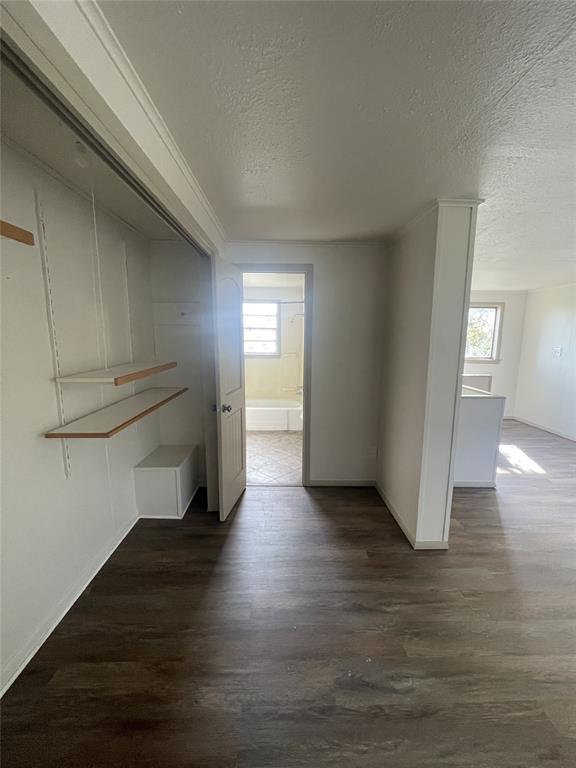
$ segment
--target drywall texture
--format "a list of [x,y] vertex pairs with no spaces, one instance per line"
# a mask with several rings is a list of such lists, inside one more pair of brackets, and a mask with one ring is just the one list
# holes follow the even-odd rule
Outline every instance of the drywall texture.
[[516,397],[515,416],[531,424],[567,437],[576,441],[576,284],[529,292],[527,296],[523,338]]
[[526,296],[526,292],[506,292],[498,291],[486,292],[472,291],[470,299],[471,303],[503,304],[500,354],[497,362],[489,363],[465,362],[464,373],[473,374],[488,375],[492,377],[492,393],[506,396],[505,418],[512,418],[514,414],[516,390],[518,377],[518,370],[522,340]]
[[306,308],[312,324],[311,407],[311,440],[310,479],[312,483],[374,483],[380,382],[379,334],[385,252],[382,246],[366,245],[310,244],[230,243],[223,252],[225,259],[240,264],[307,264],[313,266],[313,306]]
[[381,404],[380,427],[380,440],[378,452],[378,483],[382,494],[412,543],[416,540],[424,431],[427,377],[437,225],[437,212],[434,210],[420,220],[395,242],[390,251],[386,295],[385,345],[383,351],[382,393],[378,400]]
[[451,502],[454,446],[465,328],[465,309],[468,297],[475,224],[476,203],[459,201],[454,203],[442,202],[405,229],[396,240],[392,250],[388,286],[389,315],[386,329],[387,343],[383,350],[384,366],[378,459],[378,488],[414,547],[443,547],[447,544]]
[[[165,3],[106,2],[101,7],[232,238],[343,240],[391,233],[435,197],[467,195],[478,189],[487,202],[479,220],[478,256],[480,289],[530,287],[540,284],[560,284],[575,267],[573,197],[576,168],[572,142],[576,115],[574,30],[576,6],[569,2],[507,2]],[[170,40],[170,56],[158,40]]]
[[244,286],[244,300],[291,302],[280,304],[280,356],[266,357],[249,356],[245,357],[245,373],[246,399],[302,399],[301,388],[303,384],[303,337],[304,321],[302,314],[304,308],[303,299],[303,288],[257,287]]
[[176,360],[178,367],[164,374],[163,382],[168,386],[188,386],[188,391],[181,396],[173,409],[162,409],[159,413],[160,439],[162,444],[193,445],[195,449],[196,484],[205,482],[204,458],[203,367],[203,331],[208,305],[206,301],[210,288],[206,283],[202,263],[208,257],[202,257],[188,244],[176,242],[152,242],[151,247],[151,278],[154,324],[154,342],[159,359]]
[[[137,519],[131,467],[157,446],[159,435],[156,414],[148,417],[109,440],[46,440],[42,433],[60,423],[58,392],[54,379],[58,369],[64,374],[131,361],[133,355],[154,359],[148,249],[146,242],[118,221],[92,207],[92,202],[76,193],[12,149],[3,146],[2,167],[3,204],[1,218],[33,232],[37,244],[32,247],[2,239],[2,449],[3,471],[2,498],[2,686],[6,685],[41,642]],[[62,385],[63,412],[68,421],[150,386],[151,380],[121,387]],[[53,322],[55,343],[53,356],[50,327]]]

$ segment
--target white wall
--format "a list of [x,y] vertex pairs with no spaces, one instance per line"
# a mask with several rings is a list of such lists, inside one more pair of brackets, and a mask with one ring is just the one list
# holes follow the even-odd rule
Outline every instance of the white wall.
[[472,291],[470,302],[474,303],[503,303],[502,328],[500,355],[498,362],[491,363],[474,363],[466,362],[464,366],[464,374],[483,374],[492,376],[492,393],[506,396],[505,418],[512,418],[514,414],[516,393],[526,300],[526,293],[522,291],[516,292],[507,292],[495,291],[489,292]]
[[163,383],[167,386],[188,386],[188,391],[176,400],[172,409],[161,409],[159,414],[161,444],[190,445],[195,447],[194,459],[197,483],[205,483],[204,451],[202,337],[203,315],[207,310],[206,299],[209,291],[202,268],[203,258],[187,243],[159,241],[151,243],[151,278],[154,321],[154,340],[159,359],[175,360],[179,365],[164,375]]
[[378,436],[378,405],[380,393],[380,315],[384,305],[382,275],[386,259],[384,247],[375,245],[230,243],[222,253],[225,258],[237,264],[311,264],[314,270],[313,281],[311,428],[310,479],[312,483],[372,483],[375,479],[375,461]]
[[393,508],[408,536],[415,542],[417,529],[424,432],[427,377],[437,225],[436,210],[421,219],[391,247],[388,280],[385,344],[383,348],[383,379],[380,399],[381,411],[378,474],[379,487],[389,506]]
[[381,402],[382,407],[378,459],[378,488],[410,542],[417,548],[442,548],[447,545],[451,502],[455,430],[459,400],[459,374],[462,366],[466,319],[465,312],[468,296],[476,217],[476,203],[472,201],[441,201],[438,205],[404,229],[392,248],[388,287],[389,307],[386,343],[383,348],[384,369]]
[[304,308],[303,287],[266,287],[244,286],[244,300],[271,301],[281,301],[279,311],[280,356],[245,356],[245,391],[246,399],[289,399],[302,400],[302,395],[298,390],[303,384],[304,323],[302,315]]
[[[576,440],[576,284],[528,292],[527,296],[523,338],[518,377],[515,410],[516,417],[531,424]],[[561,354],[556,356],[559,349]]]
[[[7,684],[41,643],[137,519],[131,468],[158,444],[157,418],[153,414],[109,440],[69,440],[67,444],[42,437],[44,432],[60,423],[48,318],[53,316],[61,374],[129,361],[133,355],[154,359],[147,243],[126,226],[98,211],[94,220],[92,204],[9,147],[2,147],[2,219],[34,232],[36,245],[32,247],[2,239],[2,535],[2,687]],[[148,381],[120,388],[63,384],[62,399],[67,421],[130,395],[134,387],[147,388]],[[45,230],[45,251],[49,267],[51,290],[47,303],[41,253],[42,234],[38,226],[35,189]]]

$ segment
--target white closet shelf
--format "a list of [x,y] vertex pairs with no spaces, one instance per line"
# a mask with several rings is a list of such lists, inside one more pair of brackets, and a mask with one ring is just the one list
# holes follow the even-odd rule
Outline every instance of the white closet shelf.
[[173,368],[177,366],[176,362],[139,362],[135,363],[129,363],[106,368],[93,370],[70,375],[57,377],[56,381],[63,383],[98,384],[111,384],[118,386],[137,380],[151,376]]
[[46,433],[44,437],[54,439],[83,438],[108,438],[128,427],[187,391],[187,387],[177,388],[152,388],[117,402]]

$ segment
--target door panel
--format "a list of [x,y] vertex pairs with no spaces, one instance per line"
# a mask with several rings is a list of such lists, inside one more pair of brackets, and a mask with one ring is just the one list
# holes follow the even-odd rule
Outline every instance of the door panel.
[[245,438],[245,407],[242,314],[243,288],[241,270],[216,256],[213,259],[216,351],[218,442],[219,470],[219,512],[221,520],[225,520],[245,489],[246,483]]
[[[218,288],[218,310],[220,314],[219,333],[221,343],[220,352],[220,361],[223,393],[228,396],[233,394],[243,387],[242,328],[240,324],[242,320],[242,283],[238,284],[232,276],[226,275],[220,278]],[[243,276],[239,273],[241,282]]]

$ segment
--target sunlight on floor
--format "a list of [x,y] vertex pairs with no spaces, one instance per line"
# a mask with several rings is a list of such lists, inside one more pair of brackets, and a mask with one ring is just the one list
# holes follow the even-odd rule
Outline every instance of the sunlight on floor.
[[546,474],[545,470],[516,445],[511,445],[501,444],[499,447],[499,452],[506,460],[510,466],[506,468],[498,467],[497,474],[501,475],[506,474],[516,474],[520,475],[527,474]]

